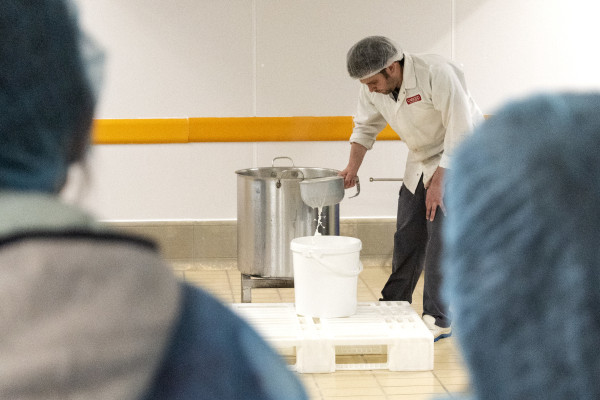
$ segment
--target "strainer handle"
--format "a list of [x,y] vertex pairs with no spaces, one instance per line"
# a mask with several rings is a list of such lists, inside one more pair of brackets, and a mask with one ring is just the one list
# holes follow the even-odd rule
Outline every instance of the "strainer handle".
[[357,193],[352,196],[351,196],[347,198],[352,198],[358,196],[360,193],[360,183],[358,175],[357,177],[356,175],[355,180],[357,191]]

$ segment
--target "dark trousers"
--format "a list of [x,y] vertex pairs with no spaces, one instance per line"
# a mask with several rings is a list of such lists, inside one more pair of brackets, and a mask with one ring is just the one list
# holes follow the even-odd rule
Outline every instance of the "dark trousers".
[[403,184],[400,190],[399,195],[397,217],[397,228],[394,238],[394,249],[392,263],[392,272],[387,282],[382,290],[383,300],[390,301],[407,301],[412,303],[412,295],[423,269],[425,269],[423,303],[423,314],[432,315],[436,320],[436,325],[447,328],[451,323],[446,306],[442,300],[441,293],[442,275],[440,269],[440,261],[442,249],[441,232],[444,216],[441,210],[437,209],[434,221],[425,220],[426,208],[425,202],[426,190],[421,179],[413,195]]

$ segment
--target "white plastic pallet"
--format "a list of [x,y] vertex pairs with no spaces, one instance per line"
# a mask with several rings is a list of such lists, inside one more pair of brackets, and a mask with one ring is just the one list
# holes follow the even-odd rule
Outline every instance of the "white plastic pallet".
[[[371,302],[358,304],[356,314],[350,317],[321,319],[298,316],[293,303],[233,303],[232,307],[236,313],[246,320],[274,347],[280,350],[295,348],[296,362],[294,369],[301,373],[324,373],[342,369],[387,369],[393,371],[421,371],[433,369],[433,336],[418,315],[407,302]],[[336,354],[387,354],[387,363],[345,364],[336,364]]]

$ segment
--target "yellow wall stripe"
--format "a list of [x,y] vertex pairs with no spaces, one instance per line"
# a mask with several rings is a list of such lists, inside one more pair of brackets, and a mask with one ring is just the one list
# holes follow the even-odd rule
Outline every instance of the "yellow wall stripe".
[[[258,117],[236,118],[192,118],[170,119],[99,119],[94,121],[93,134],[93,140],[95,144],[113,144],[170,143],[205,142],[251,142],[274,141],[347,141],[351,133],[353,124],[352,117]],[[378,140],[397,140],[399,136],[387,126],[378,136]]]
[[182,118],[178,119],[99,119],[94,121],[92,136],[94,144],[132,144],[155,143],[185,143],[189,142],[189,122],[187,118]]
[[[98,119],[94,121],[92,135],[94,144],[123,144],[166,143],[211,142],[252,142],[275,141],[348,141],[353,126],[352,117],[343,116],[341,117],[251,117],[229,118],[177,118],[155,119]],[[399,140],[398,135],[388,126],[378,135],[377,140]]]

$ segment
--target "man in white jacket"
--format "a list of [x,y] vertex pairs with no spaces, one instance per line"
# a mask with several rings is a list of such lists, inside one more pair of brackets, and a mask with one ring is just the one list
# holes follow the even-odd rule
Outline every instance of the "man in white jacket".
[[404,52],[386,37],[373,36],[362,39],[348,51],[347,66],[350,77],[361,81],[357,114],[354,119],[354,128],[350,138],[351,150],[348,166],[341,172],[347,188],[353,186],[359,168],[367,151],[373,147],[377,134],[389,125],[406,144],[409,150],[403,184],[399,194],[396,232],[394,238],[394,249],[391,276],[382,291],[384,301],[412,301],[412,294],[425,265],[423,305],[423,319],[437,340],[451,335],[451,322],[447,307],[439,296],[442,278],[440,272],[441,232],[445,211],[443,192],[444,171],[448,167],[454,148],[484,117],[468,91],[462,71],[456,64],[438,55],[415,55]]

